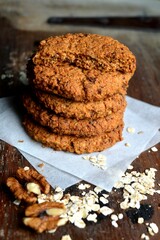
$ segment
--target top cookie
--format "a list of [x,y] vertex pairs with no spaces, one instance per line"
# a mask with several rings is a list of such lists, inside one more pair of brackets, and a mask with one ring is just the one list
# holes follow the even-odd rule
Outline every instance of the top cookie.
[[110,37],[93,34],[81,34],[68,34],[61,36],[51,37],[45,40],[41,41],[39,48],[37,52],[32,59],[34,64],[34,77],[33,82],[36,88],[51,92],[76,101],[83,101],[85,100],[90,101],[101,100],[116,93],[125,94],[128,84],[128,82],[135,70],[136,66],[136,61],[134,56],[127,47]]

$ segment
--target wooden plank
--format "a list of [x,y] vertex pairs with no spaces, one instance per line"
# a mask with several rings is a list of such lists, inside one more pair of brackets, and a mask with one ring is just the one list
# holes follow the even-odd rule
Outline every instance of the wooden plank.
[[[12,195],[7,188],[5,184],[7,177],[14,175],[18,167],[31,166],[18,151],[13,147],[1,141],[0,142],[0,172],[1,176],[0,181],[0,194],[1,198],[0,211],[1,215],[0,222],[0,239],[11,240],[22,240],[20,239],[28,240],[32,239],[37,240],[42,240],[51,239],[60,240],[63,235],[68,234],[72,237],[72,240],[84,240],[88,239],[101,240],[122,240],[129,239],[136,240],[140,239],[142,233],[147,233],[145,226],[142,224],[133,224],[128,216],[126,211],[122,210],[119,206],[119,202],[122,201],[122,192],[119,190],[110,192],[109,202],[109,206],[115,210],[115,213],[123,213],[124,219],[118,222],[119,226],[118,228],[113,227],[111,223],[110,217],[106,217],[99,219],[98,223],[88,223],[85,229],[80,229],[71,224],[68,224],[60,228],[53,234],[46,233],[38,234],[26,227],[22,223],[22,218],[24,215],[24,209],[13,204],[14,199]],[[159,170],[160,168],[160,144],[158,152],[152,152],[145,151],[133,164],[134,170],[142,172],[147,168],[153,167]],[[154,213],[152,217],[148,222],[155,222],[160,230],[160,218],[159,209],[160,203],[158,193],[153,196],[149,196],[147,200],[142,202],[142,204],[147,204],[152,206],[154,210]],[[160,176],[160,171],[158,171],[156,175],[156,187],[159,182]],[[150,239],[159,240],[159,233]],[[75,192],[76,185],[70,189],[71,193]]]
[[[29,0],[25,1],[17,0],[16,1],[10,0],[1,0],[0,9],[0,14],[8,18],[12,23],[14,27],[23,30],[42,31],[52,31],[52,28],[47,24],[47,19],[50,17],[56,17],[60,16],[67,17],[73,16],[86,17],[95,17],[93,16],[102,17],[116,17],[114,16],[123,17],[129,17],[140,16],[144,17],[149,16],[159,16],[160,2],[157,0],[140,0],[142,1],[136,0],[132,1],[126,0],[97,0],[99,1],[91,0],[80,0],[82,1],[66,0],[52,1],[48,0],[42,1],[43,0],[35,1]],[[57,31],[59,27],[54,26],[54,30],[53,31]]]

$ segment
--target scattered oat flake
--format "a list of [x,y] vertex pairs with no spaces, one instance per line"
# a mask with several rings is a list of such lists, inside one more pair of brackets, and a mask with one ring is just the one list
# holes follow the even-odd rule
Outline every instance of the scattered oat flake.
[[119,181],[114,184],[114,188],[120,189],[118,188],[123,188],[124,186],[123,182]]
[[97,186],[97,187],[94,188],[94,190],[97,194],[101,192],[102,190],[103,192],[103,189]]
[[133,171],[129,173],[128,172],[124,175],[123,175],[118,183],[116,183],[114,187],[118,189],[121,188],[122,188],[123,192],[123,196],[124,200],[120,204],[121,209],[135,208],[139,209],[140,207],[140,202],[147,199],[147,194],[152,195],[158,191],[159,194],[159,190],[157,190],[154,189],[155,185],[155,172],[158,171],[154,168],[149,168],[151,169],[147,169],[142,173],[135,171]]
[[158,233],[159,231],[159,230],[158,226],[154,223],[150,223],[149,226],[152,230],[153,234],[153,235]]
[[79,190],[85,190],[86,188],[90,188],[90,185],[88,184],[83,184],[81,183],[78,187]]
[[141,235],[141,239],[148,240],[150,239],[149,236],[144,233]]
[[112,214],[111,217],[112,220],[114,221],[118,221],[118,216],[116,214]]
[[96,211],[96,212],[100,210],[100,205],[98,204],[94,204],[91,206],[91,210]]
[[106,206],[102,206],[104,207],[100,208],[100,213],[101,213],[105,216],[109,215],[114,212],[114,210]]
[[132,127],[128,127],[127,130],[127,132],[131,133],[135,133],[135,129]]
[[88,155],[81,157],[86,160],[89,160],[90,156],[86,156]]
[[149,226],[147,227],[148,233],[152,236],[154,236],[155,235],[151,227]]
[[16,200],[15,199],[13,203],[18,206],[20,205],[21,201],[22,200],[17,199]]
[[104,197],[100,197],[100,201],[104,204],[107,204],[109,202],[108,199],[107,199]]
[[74,224],[76,226],[80,228],[85,228],[86,226],[85,222],[81,219],[79,221],[79,219],[75,221]]
[[107,194],[102,194],[103,197],[108,198],[110,196]]
[[71,235],[66,235],[62,236],[61,240],[72,240],[70,236]]
[[143,224],[144,222],[144,218],[140,217],[138,219],[138,224]]
[[112,223],[112,227],[113,225],[116,229],[118,226],[117,222],[113,220],[111,223]]
[[143,134],[144,132],[143,131],[139,131],[138,134]]
[[124,214],[120,213],[119,212],[118,217],[119,220],[123,219],[123,215]]
[[94,156],[83,156],[83,159],[88,160],[92,163],[93,166],[96,166],[101,169],[104,170],[106,169],[106,156],[101,154],[96,155],[98,156],[92,155]]
[[[61,188],[57,186],[52,194],[39,194],[37,197],[38,203],[55,201],[63,203],[65,207],[65,212],[60,215],[60,219],[57,225],[57,227],[65,224],[69,221],[79,228],[85,228],[86,226],[85,221],[97,222],[98,214],[102,214],[106,216],[110,215],[111,223],[116,229],[118,226],[117,220],[123,219],[123,213],[118,213],[114,214],[114,210],[104,205],[109,202],[108,199],[109,195],[102,192],[104,190],[98,186],[91,190],[89,188],[92,186],[89,184],[84,184],[80,183],[77,188],[81,190],[88,189],[86,191],[82,191],[81,196],[76,196],[68,194],[65,194]],[[140,202],[147,199],[147,195],[152,195],[155,193],[160,193],[160,190],[155,190],[155,174],[157,170],[154,168],[150,168],[141,173],[137,171],[126,172],[121,178],[119,182],[115,184],[115,188],[122,188],[123,194],[123,200],[120,204],[121,209],[135,208],[140,209]],[[153,236],[158,233],[159,230],[157,225],[154,223],[145,223],[149,234]],[[34,190],[37,184],[31,182],[26,185]],[[138,217],[138,223],[140,224],[144,223],[144,219],[142,217]],[[69,240],[71,239],[69,235],[66,235],[61,238],[64,240]],[[149,239],[149,236],[142,234],[140,239]],[[56,232],[56,229],[51,229],[50,233]],[[95,161],[95,156],[92,156],[92,161]],[[23,169],[28,170],[30,169],[27,166]],[[99,158],[104,158],[100,154]]]
[[61,200],[63,196],[63,190],[62,192],[58,192],[53,195],[54,200],[57,201]]
[[97,157],[98,160],[106,160],[106,156],[101,154],[98,154]]
[[160,194],[160,190],[155,190],[155,193]]
[[87,216],[87,220],[90,221],[97,222],[97,214],[93,213],[94,214],[90,214]]
[[60,218],[57,224],[58,227],[61,226],[65,225],[68,221],[68,218],[63,217],[65,218]]
[[153,152],[157,152],[158,150],[156,147],[152,147],[151,149]]
[[7,76],[8,75],[2,74],[1,77],[2,80],[6,78]]
[[131,166],[130,164],[128,167],[128,170],[132,170],[133,168],[132,164]]
[[61,187],[57,186],[55,189],[55,192],[59,193],[57,192],[62,192],[63,191]]
[[128,209],[130,206],[128,202],[129,201],[124,201],[120,203],[120,208],[123,209]]

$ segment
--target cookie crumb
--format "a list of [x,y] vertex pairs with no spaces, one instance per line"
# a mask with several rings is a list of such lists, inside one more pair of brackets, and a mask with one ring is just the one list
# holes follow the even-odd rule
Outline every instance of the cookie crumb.
[[125,143],[126,148],[127,147],[131,147],[131,144],[129,143]]
[[45,164],[43,163],[42,163],[38,164],[39,169],[40,168],[43,168]]
[[18,140],[19,143],[23,143],[25,141],[23,140]]

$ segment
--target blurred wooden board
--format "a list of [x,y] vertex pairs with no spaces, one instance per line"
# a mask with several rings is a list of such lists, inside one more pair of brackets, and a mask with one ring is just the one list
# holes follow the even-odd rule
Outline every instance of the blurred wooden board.
[[[122,193],[118,191],[110,193],[110,203],[116,210],[124,213],[124,219],[119,224],[119,228],[114,228],[111,224],[110,218],[105,218],[97,223],[89,223],[85,229],[80,229],[70,224],[58,229],[55,234],[47,234],[49,233],[38,234],[23,226],[22,222],[23,210],[20,211],[17,206],[13,204],[13,198],[5,185],[6,178],[13,175],[19,166],[23,167],[29,164],[15,148],[0,140],[0,172],[1,176],[0,181],[0,211],[1,215],[0,222],[0,239],[9,240],[32,240],[42,240],[51,239],[60,240],[64,234],[70,234],[73,240],[125,240],[127,239],[138,240],[143,232],[147,233],[143,224],[133,224],[124,211],[118,209],[117,204],[121,198]],[[134,53],[137,59],[137,70],[129,86],[128,95],[133,97],[155,105],[160,106],[160,57],[160,33],[155,31],[144,31],[114,30],[108,29],[90,28],[91,32],[101,33],[113,36],[128,46]],[[27,59],[29,57],[39,41],[51,35],[55,35],[54,28],[52,32],[32,32],[16,30],[2,17],[0,23],[1,34],[0,35],[0,53],[1,57],[0,66],[0,97],[19,94],[23,87],[22,83],[26,81],[25,70]],[[147,168],[154,167],[158,170],[156,184],[160,182],[160,151],[156,152],[151,152],[145,151],[139,158],[134,161],[134,169],[138,171],[142,171]],[[153,196],[148,198],[145,203],[151,204],[154,209],[154,214],[150,221],[156,223],[160,227],[160,199],[158,193]],[[154,240],[159,240],[160,233],[150,238]],[[84,27],[80,29],[86,33],[89,29]],[[71,32],[75,31],[72,27],[68,28]],[[160,149],[160,144],[156,146]]]
[[[18,29],[32,31],[52,31],[52,27],[45,22],[50,17],[66,16],[67,17],[75,16],[88,17],[100,17],[104,16],[109,17],[113,17],[118,16],[127,17],[132,16],[130,17],[139,16],[143,17],[150,16],[159,16],[160,2],[159,0],[140,0],[142,1],[136,0],[132,1],[128,0],[97,0],[99,1],[91,0],[83,0],[79,1],[71,0],[44,0],[35,1],[29,0],[25,1],[19,0],[0,0],[0,15],[5,17],[11,21],[13,26]],[[54,31],[59,31],[59,26],[54,25]],[[64,31],[69,28],[64,25],[63,29]]]

